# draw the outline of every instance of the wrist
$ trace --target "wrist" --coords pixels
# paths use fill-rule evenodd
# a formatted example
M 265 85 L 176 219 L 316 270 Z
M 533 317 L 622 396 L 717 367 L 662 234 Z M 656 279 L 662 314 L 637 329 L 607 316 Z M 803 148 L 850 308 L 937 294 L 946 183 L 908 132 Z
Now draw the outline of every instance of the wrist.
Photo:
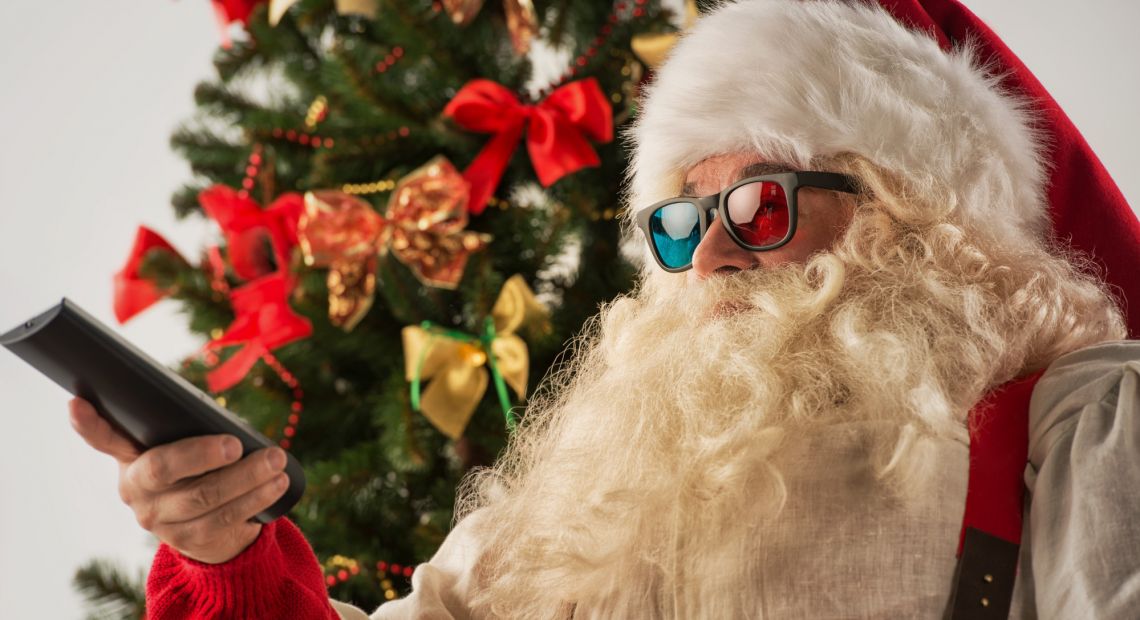
M 240 544 L 239 548 L 224 551 L 220 554 L 216 553 L 214 555 L 196 554 L 191 553 L 170 545 L 171 550 L 177 553 L 183 559 L 200 565 L 213 566 L 225 564 L 231 561 L 245 553 L 262 538 L 262 532 L 266 525 L 259 523 L 253 523 L 257 526 L 254 534 L 250 536 L 248 541 Z

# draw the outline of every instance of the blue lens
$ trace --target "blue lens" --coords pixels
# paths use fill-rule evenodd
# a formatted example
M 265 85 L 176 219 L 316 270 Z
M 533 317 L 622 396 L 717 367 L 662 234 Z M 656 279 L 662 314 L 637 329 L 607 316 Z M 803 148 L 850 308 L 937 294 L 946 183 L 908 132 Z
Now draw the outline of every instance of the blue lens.
M 657 209 L 650 217 L 649 224 L 651 240 L 661 260 L 667 267 L 675 269 L 685 267 L 691 264 L 694 251 L 700 241 L 700 226 L 698 212 L 696 206 L 690 203 L 673 203 Z

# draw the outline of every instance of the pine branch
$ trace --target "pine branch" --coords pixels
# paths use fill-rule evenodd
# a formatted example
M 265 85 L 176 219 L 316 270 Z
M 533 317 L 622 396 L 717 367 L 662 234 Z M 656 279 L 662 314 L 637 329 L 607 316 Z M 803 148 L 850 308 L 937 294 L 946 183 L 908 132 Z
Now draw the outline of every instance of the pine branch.
M 170 137 L 170 145 L 173 150 L 182 154 L 190 164 L 192 171 L 196 174 L 212 177 L 219 174 L 235 174 L 244 162 L 250 148 L 246 145 L 229 141 L 204 128 L 183 125 Z
M 86 620 L 113 620 L 142 619 L 145 615 L 145 570 L 140 570 L 134 579 L 109 561 L 96 559 L 78 568 L 71 583 L 90 605 Z
M 224 83 L 240 75 L 255 71 L 263 65 L 264 57 L 260 55 L 256 46 L 252 41 L 235 41 L 229 49 L 220 46 L 215 54 L 213 63 L 220 78 Z
M 171 196 L 171 204 L 178 219 L 183 219 L 192 214 L 202 214 L 203 212 L 199 202 L 198 196 L 200 192 L 207 188 L 210 184 L 203 181 L 196 181 L 192 183 L 186 183 L 176 190 Z
M 213 110 L 216 114 L 233 116 L 238 122 L 245 116 L 264 109 L 261 106 L 249 99 L 235 92 L 224 85 L 213 82 L 206 81 L 198 84 L 194 92 L 195 102 L 201 107 Z

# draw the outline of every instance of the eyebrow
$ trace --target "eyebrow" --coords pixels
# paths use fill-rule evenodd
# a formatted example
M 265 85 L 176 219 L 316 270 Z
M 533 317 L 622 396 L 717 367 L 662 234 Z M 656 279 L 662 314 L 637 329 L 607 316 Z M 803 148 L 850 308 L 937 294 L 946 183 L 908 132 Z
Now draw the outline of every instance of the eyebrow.
M 749 177 L 794 171 L 795 168 L 787 164 L 775 162 L 759 162 L 747 166 L 741 169 L 737 174 L 733 182 L 739 181 Z M 681 196 L 690 197 L 695 197 L 695 184 L 687 182 L 682 188 L 681 192 Z

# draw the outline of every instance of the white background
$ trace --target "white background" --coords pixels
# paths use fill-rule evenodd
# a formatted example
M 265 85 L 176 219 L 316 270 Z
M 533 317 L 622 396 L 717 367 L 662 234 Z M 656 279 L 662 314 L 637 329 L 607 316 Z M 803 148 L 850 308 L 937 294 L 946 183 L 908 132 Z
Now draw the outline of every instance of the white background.
M 0 333 L 54 304 L 65 294 L 112 326 L 111 277 L 126 258 L 137 224 L 144 223 L 158 231 L 193 260 L 214 229 L 197 219 L 176 223 L 167 198 L 188 176 L 188 166 L 168 149 L 168 135 L 193 110 L 192 91 L 196 82 L 212 74 L 211 57 L 219 35 L 207 0 L 18 2 L 9 0 L 0 5 L 4 36 L 0 37 L 0 168 Z M 113 558 L 132 570 L 148 566 L 155 547 L 117 496 L 117 468 L 112 459 L 89 449 L 67 424 L 66 393 L 6 351 L 0 353 L 0 618 L 82 618 L 82 603 L 69 583 L 76 567 L 93 557 Z M 967 5 L 989 23 L 1038 75 L 1081 129 L 1133 205 L 1140 205 L 1140 114 L 1140 39 L 1134 32 L 1140 21 L 1140 3 L 1126 0 L 984 0 L 967 0 Z M 187 332 L 174 302 L 162 302 L 118 330 L 161 362 L 174 363 L 201 344 Z

